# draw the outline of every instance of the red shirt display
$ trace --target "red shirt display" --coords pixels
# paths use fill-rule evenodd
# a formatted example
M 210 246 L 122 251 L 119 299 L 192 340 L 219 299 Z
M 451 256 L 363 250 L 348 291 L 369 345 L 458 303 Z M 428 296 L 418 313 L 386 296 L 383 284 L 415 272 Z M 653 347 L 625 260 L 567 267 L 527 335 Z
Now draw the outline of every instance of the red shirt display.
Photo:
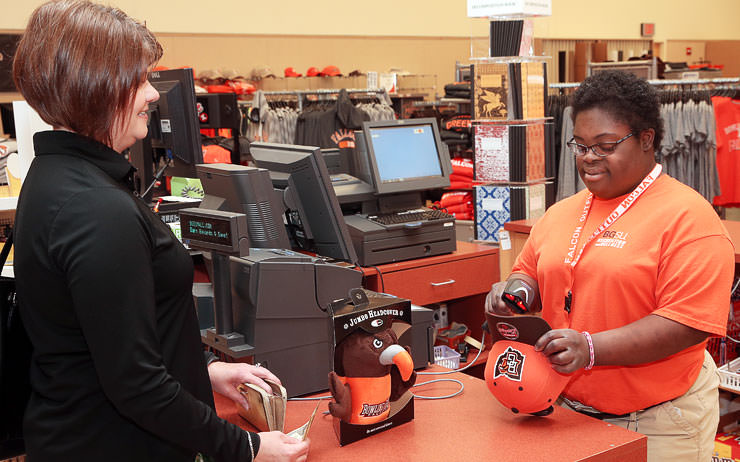
M 740 206 L 740 101 L 727 97 L 716 96 L 711 98 L 714 109 L 716 124 L 717 154 L 717 166 L 720 183 L 721 195 L 714 197 L 713 204 L 719 206 Z

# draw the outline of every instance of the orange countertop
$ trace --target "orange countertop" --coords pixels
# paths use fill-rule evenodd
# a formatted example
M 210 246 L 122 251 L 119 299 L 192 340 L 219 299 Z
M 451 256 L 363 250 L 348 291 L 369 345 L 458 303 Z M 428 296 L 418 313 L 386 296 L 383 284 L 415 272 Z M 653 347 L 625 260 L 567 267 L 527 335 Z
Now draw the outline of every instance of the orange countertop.
M 381 460 L 385 462 L 398 461 L 455 461 L 470 460 L 525 461 L 620 461 L 645 461 L 647 452 L 647 437 L 556 406 L 554 413 L 547 417 L 539 417 L 515 415 L 500 405 L 490 393 L 482 380 L 462 373 L 417 377 L 418 383 L 440 378 L 453 378 L 461 381 L 465 386 L 463 393 L 450 399 L 434 400 L 415 399 L 415 420 L 342 447 L 334 432 L 332 417 L 321 413 L 327 410 L 329 400 L 322 401 L 310 432 L 311 447 L 308 460 L 323 461 Z M 287 410 L 285 430 L 289 431 L 305 423 L 316 405 L 315 401 L 289 401 Z M 238 415 L 233 402 L 218 394 L 214 394 L 218 416 L 249 430 L 250 425 Z M 415 388 L 414 392 L 419 395 L 436 396 L 454 393 L 460 386 L 448 381 Z
M 504 223 L 504 229 L 510 231 L 524 233 L 528 234 L 533 226 L 537 221 L 537 219 L 527 219 L 525 220 L 520 220 L 512 221 Z

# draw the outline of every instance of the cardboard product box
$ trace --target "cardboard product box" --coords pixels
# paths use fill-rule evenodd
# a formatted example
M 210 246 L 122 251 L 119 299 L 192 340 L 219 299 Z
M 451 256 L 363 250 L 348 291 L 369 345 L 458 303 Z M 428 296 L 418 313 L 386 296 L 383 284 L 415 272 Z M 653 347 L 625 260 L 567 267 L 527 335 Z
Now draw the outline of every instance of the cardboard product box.
M 397 79 L 398 77 L 396 73 L 380 73 L 378 76 L 378 88 L 385 89 L 387 93 L 392 94 L 397 93 L 398 87 Z
M 330 390 L 335 400 L 328 406 L 333 417 L 335 432 L 342 446 L 390 429 L 414 419 L 414 400 L 410 389 L 415 379 L 413 360 L 409 352 L 398 344 L 398 340 L 411 326 L 411 305 L 409 300 L 358 288 L 350 290 L 350 298 L 331 303 L 331 310 L 334 336 L 333 357 L 333 370 L 329 375 Z
M 592 44 L 592 55 L 591 62 L 608 62 L 607 49 L 607 42 L 597 42 Z
M 368 88 L 368 75 L 356 75 L 354 76 L 343 76 L 331 77 L 335 86 L 334 88 L 363 89 Z
M 475 240 L 475 220 L 461 220 L 457 219 L 455 221 L 456 239 L 459 241 L 471 242 Z
M 573 68 L 574 70 L 573 81 L 580 82 L 585 79 L 587 72 L 588 62 L 591 61 L 591 42 L 578 42 L 575 44 L 574 63 Z
M 268 77 L 258 80 L 253 82 L 255 86 L 258 90 L 269 91 L 279 91 L 287 89 L 288 82 L 298 80 L 298 78 L 269 77 Z
M 436 99 L 437 87 L 437 75 L 418 75 L 410 74 L 408 75 L 397 75 L 397 93 L 404 94 L 423 94 L 425 98 L 431 100 Z
M 716 435 L 712 462 L 740 462 L 740 433 L 725 433 L 721 432 Z

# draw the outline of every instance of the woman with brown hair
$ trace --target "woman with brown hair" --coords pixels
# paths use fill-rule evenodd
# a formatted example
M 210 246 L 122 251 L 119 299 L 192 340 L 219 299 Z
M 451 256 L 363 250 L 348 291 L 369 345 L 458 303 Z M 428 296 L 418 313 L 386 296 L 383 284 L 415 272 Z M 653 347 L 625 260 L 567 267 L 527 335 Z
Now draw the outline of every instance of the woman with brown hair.
M 193 461 L 198 453 L 217 460 L 300 461 L 307 458 L 308 445 L 278 432 L 249 433 L 217 417 L 214 407 L 212 389 L 239 400 L 235 385 L 244 381 L 264 385 L 263 378 L 277 379 L 267 370 L 244 364 L 206 363 L 191 294 L 193 271 L 191 258 L 166 225 L 131 191 L 132 167 L 120 153 L 147 134 L 147 108 L 160 96 L 147 80 L 147 71 L 160 59 L 163 50 L 151 32 L 118 9 L 80 0 L 63 0 L 43 4 L 33 12 L 17 50 L 13 70 L 16 85 L 29 104 L 55 129 L 34 135 L 35 158 L 25 180 L 18 203 L 15 225 L 15 271 L 21 314 L 34 349 L 31 371 L 32 392 L 24 423 L 28 460 Z

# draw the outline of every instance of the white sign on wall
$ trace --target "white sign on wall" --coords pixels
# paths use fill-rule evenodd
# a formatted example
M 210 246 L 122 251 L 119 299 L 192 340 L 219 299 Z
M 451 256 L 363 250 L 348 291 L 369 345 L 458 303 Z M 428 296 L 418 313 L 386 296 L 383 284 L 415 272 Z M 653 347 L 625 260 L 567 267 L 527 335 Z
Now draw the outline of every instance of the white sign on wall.
M 468 17 L 485 17 L 508 16 L 550 16 L 552 13 L 552 0 L 467 0 L 467 13 Z

